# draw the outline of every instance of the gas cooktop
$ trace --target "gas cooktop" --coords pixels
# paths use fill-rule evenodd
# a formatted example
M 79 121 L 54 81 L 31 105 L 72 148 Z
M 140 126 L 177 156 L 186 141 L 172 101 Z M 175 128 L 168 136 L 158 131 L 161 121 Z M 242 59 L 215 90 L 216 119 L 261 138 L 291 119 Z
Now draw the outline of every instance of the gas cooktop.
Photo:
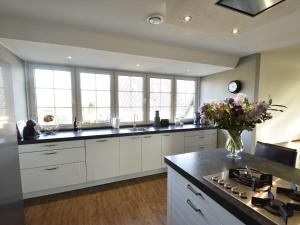
M 297 190 L 297 185 L 292 182 L 262 172 L 251 168 L 238 168 L 232 169 L 219 173 L 206 176 L 203 178 L 227 194 L 252 208 L 260 214 L 276 224 L 299 225 L 300 223 L 300 191 Z

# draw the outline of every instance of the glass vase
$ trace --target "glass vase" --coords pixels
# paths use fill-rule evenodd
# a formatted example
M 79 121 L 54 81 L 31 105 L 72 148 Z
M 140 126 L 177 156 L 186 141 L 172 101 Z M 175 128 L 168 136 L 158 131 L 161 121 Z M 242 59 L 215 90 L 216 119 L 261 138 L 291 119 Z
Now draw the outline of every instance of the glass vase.
M 241 135 L 242 133 L 241 131 L 227 130 L 227 140 L 225 146 L 226 150 L 230 153 L 227 156 L 228 158 L 233 159 L 241 159 L 241 156 L 237 154 L 239 154 L 242 150 L 243 152 L 243 144 Z

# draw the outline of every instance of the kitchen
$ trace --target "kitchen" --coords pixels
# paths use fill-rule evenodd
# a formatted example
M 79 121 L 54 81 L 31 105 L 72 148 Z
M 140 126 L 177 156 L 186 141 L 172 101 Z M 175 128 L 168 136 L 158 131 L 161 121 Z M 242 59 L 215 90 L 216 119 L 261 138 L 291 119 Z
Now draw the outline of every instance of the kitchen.
M 217 224 L 299 224 L 299 202 L 287 196 L 298 196 L 297 187 L 300 183 L 300 165 L 298 153 L 300 134 L 299 101 L 297 97 L 300 83 L 299 74 L 300 43 L 297 22 L 300 18 L 300 3 L 295 0 L 275 1 L 256 1 L 245 5 L 232 1 L 159 0 L 151 1 L 126 0 L 122 3 L 114 0 L 49 2 L 32 0 L 22 3 L 16 0 L 0 0 L 0 91 L 1 177 L 0 224 L 25 224 L 29 225 L 66 224 L 106 225 L 115 224 L 166 224 L 170 225 Z M 233 138 L 225 132 L 230 128 L 219 112 L 226 106 L 238 113 L 241 108 L 247 112 L 262 106 L 267 107 L 255 120 L 240 116 L 230 122 L 240 132 Z M 277 212 L 271 212 L 264 208 L 273 204 Z M 234 153 L 228 159 L 226 149 Z M 208 103 L 210 112 L 204 109 Z

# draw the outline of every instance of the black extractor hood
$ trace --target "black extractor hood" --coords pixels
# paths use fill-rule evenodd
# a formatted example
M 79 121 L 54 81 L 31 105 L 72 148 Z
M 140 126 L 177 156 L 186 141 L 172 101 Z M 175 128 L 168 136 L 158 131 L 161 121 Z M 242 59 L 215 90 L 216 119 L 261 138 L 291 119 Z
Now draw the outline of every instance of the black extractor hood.
M 233 10 L 254 17 L 259 14 L 284 1 L 286 0 L 219 0 L 216 4 Z

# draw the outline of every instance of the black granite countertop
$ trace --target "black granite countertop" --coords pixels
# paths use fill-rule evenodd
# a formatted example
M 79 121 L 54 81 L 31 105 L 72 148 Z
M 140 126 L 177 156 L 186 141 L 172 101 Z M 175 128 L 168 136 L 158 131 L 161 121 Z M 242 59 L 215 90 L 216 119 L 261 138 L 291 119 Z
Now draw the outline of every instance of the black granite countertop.
M 149 134 L 158 133 L 166 133 L 175 132 L 188 131 L 197 130 L 216 129 L 212 126 L 207 126 L 199 125 L 188 124 L 181 126 L 174 126 L 174 125 L 167 127 L 155 128 L 152 126 L 143 126 L 147 128 L 147 131 L 137 131 L 133 132 L 128 130 L 129 127 L 116 129 L 111 128 L 88 129 L 75 132 L 76 131 L 59 131 L 54 134 L 48 135 L 42 134 L 38 137 L 32 140 L 19 140 L 18 144 L 21 145 L 28 144 L 32 144 L 52 142 L 60 141 L 79 140 L 85 139 L 104 138 L 112 137 L 129 136 Z
M 225 194 L 218 188 L 203 179 L 203 176 L 214 174 L 230 168 L 234 168 L 248 166 L 287 180 L 300 184 L 300 170 L 278 163 L 252 155 L 245 153 L 241 154 L 242 158 L 241 160 L 233 161 L 225 156 L 229 153 L 224 149 L 214 149 L 216 150 L 211 150 L 189 153 L 165 157 L 165 162 L 171 167 L 196 186 L 207 194 L 226 209 L 246 224 L 256 225 L 254 224 L 275 225 L 270 221 L 256 212 L 256 211 L 230 196 Z

